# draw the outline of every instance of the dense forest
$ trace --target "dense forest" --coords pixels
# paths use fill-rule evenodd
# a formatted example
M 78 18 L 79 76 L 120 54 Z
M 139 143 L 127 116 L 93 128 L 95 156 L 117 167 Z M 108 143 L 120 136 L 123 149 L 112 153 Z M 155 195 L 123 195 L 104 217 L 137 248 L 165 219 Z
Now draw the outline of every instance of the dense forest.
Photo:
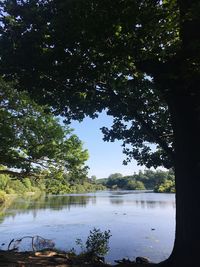
M 127 176 L 123 176 L 122 174 L 118 173 L 112 174 L 107 178 L 97 180 L 98 183 L 103 185 L 110 189 L 114 189 L 135 190 L 154 190 L 154 192 L 165 192 L 174 193 L 175 191 L 175 187 L 174 174 L 172 170 L 166 171 L 159 170 L 155 171 L 151 170 L 146 170 L 143 172 L 141 171 L 140 170 L 138 174 L 134 173 L 133 175 Z

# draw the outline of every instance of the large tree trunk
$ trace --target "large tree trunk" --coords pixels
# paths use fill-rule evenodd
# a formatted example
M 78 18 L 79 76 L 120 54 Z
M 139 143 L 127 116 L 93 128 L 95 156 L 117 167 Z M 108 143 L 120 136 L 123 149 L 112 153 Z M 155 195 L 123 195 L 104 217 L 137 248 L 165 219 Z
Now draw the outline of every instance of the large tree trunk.
M 174 145 L 175 151 L 175 171 L 176 193 L 176 227 L 174 248 L 170 257 L 163 265 L 174 266 L 200 266 L 200 90 L 199 86 L 200 82 L 199 64 L 200 48 L 200 31 L 198 30 L 200 25 L 199 8 L 199 0 L 178 0 L 180 11 L 180 37 L 182 41 L 181 45 L 181 49 L 178 55 L 177 71 L 175 75 L 179 74 L 174 80 L 174 89 L 171 89 L 171 95 L 168 102 L 171 114 L 175 141 Z
M 200 108 L 200 102 L 198 102 L 198 94 L 193 89 L 193 93 L 185 93 L 180 89 L 178 94 L 173 96 L 170 107 L 172 119 L 175 141 L 175 170 L 176 192 L 176 227 L 174 248 L 171 255 L 167 261 L 163 263 L 163 265 L 172 266 L 200 266 L 200 188 Z

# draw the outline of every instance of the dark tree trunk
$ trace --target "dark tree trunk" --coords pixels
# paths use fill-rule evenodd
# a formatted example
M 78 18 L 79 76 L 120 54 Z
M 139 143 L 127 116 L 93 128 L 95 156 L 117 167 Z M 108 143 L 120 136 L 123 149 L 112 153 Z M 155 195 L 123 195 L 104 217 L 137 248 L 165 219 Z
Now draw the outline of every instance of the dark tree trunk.
M 200 266 L 200 207 L 200 108 L 200 102 L 198 102 L 198 94 L 193 89 L 193 93 L 184 93 L 180 89 L 178 94 L 173 94 L 170 107 L 172 119 L 175 141 L 175 170 L 176 192 L 176 227 L 174 248 L 171 255 L 167 261 L 162 263 L 163 265 L 170 266 Z
M 174 134 L 175 162 L 176 201 L 176 227 L 174 248 L 170 257 L 163 265 L 170 266 L 186 266 L 191 267 L 196 266 L 200 266 L 200 90 L 199 86 L 200 82 L 199 64 L 200 48 L 200 31 L 198 29 L 200 25 L 200 19 L 198 10 L 199 8 L 199 0 L 178 0 L 180 11 L 180 37 L 182 41 L 181 48 L 178 58 L 176 77 L 172 84 L 174 83 L 174 89 L 171 90 L 168 100 L 169 107 L 171 115 Z

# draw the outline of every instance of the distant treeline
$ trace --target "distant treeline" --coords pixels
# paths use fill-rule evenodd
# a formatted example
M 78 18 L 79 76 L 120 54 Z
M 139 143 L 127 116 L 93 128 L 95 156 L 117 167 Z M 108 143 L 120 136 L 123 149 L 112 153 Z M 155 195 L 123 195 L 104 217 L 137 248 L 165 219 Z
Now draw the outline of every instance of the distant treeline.
M 14 178 L 7 174 L 0 174 L 0 203 L 5 201 L 7 195 L 13 194 L 22 195 L 32 192 L 34 193 L 57 194 L 75 193 L 84 192 L 89 192 L 99 190 L 105 190 L 106 188 L 114 190 L 116 189 L 131 190 L 154 190 L 154 192 L 168 192 L 170 193 L 175 192 L 174 174 L 172 170 L 166 171 L 159 170 L 155 171 L 149 170 L 144 170 L 146 171 L 141 171 L 137 174 L 135 173 L 129 176 L 124 176 L 119 173 L 111 174 L 108 178 L 98 179 L 93 175 L 90 179 L 85 176 L 75 177 L 75 178 L 60 171 L 48 173 L 43 172 L 43 175 L 42 175 L 36 179 L 34 178 L 26 178 L 20 179 Z
M 103 190 L 107 188 L 101 184 L 98 184 L 94 181 L 85 176 L 72 176 L 68 174 L 61 171 L 55 171 L 55 170 L 50 173 L 48 172 L 43 172 L 39 177 L 35 178 L 36 177 L 30 178 L 24 178 L 22 179 L 16 178 L 7 174 L 0 174 L 0 204 L 6 201 L 8 195 L 25 195 L 28 193 L 41 194 L 64 194 L 73 193 L 90 192 L 98 190 Z M 0 169 L 4 168 L 0 166 Z
M 153 190 L 156 192 L 171 192 L 169 193 L 175 192 L 175 187 L 174 174 L 173 170 L 165 171 L 160 170 L 154 171 L 150 170 L 146 170 L 144 171 L 139 171 L 139 173 L 138 174 L 134 173 L 133 175 L 127 176 L 123 176 L 123 175 L 119 173 L 111 174 L 108 178 L 98 179 L 97 181 L 98 183 L 103 185 L 110 189 L 114 189 L 135 190 Z

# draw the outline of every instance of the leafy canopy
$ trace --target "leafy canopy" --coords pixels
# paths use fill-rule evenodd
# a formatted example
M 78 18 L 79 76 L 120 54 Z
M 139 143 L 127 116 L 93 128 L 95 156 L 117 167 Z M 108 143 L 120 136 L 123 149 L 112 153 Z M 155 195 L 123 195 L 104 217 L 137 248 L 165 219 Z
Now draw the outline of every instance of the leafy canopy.
M 54 111 L 67 117 L 81 120 L 86 114 L 96 118 L 98 113 L 104 109 L 115 118 L 112 129 L 102 128 L 106 141 L 123 140 L 124 151 L 128 156 L 127 162 L 133 157 L 142 165 L 172 167 L 174 160 L 174 139 L 168 107 L 171 102 L 173 96 L 183 94 L 187 99 L 188 93 L 198 107 L 199 93 L 191 88 L 198 78 L 198 61 L 197 52 L 200 46 L 195 40 L 196 36 L 193 28 L 193 21 L 197 22 L 198 14 L 198 1 L 191 1 L 187 14 L 181 1 L 172 0 L 154 1 L 123 0 L 45 1 L 36 0 L 28 1 L 2 1 L 0 52 L 1 53 L 0 70 L 6 79 L 17 80 L 19 86 L 25 88 L 38 102 L 47 103 L 54 107 Z M 149 144 L 157 144 L 154 150 Z
M 77 173 L 83 171 L 85 162 L 88 158 L 88 152 L 83 150 L 82 143 L 69 127 L 61 125 L 57 119 L 48 113 L 49 109 L 45 106 L 40 106 L 33 101 L 25 92 L 19 92 L 10 84 L 0 80 L 0 164 L 1 164 L 11 169 L 11 174 L 13 168 L 20 172 L 20 175 L 25 176 L 40 172 L 46 170 L 54 169 Z M 0 170 L 3 172 L 10 172 L 7 170 Z

